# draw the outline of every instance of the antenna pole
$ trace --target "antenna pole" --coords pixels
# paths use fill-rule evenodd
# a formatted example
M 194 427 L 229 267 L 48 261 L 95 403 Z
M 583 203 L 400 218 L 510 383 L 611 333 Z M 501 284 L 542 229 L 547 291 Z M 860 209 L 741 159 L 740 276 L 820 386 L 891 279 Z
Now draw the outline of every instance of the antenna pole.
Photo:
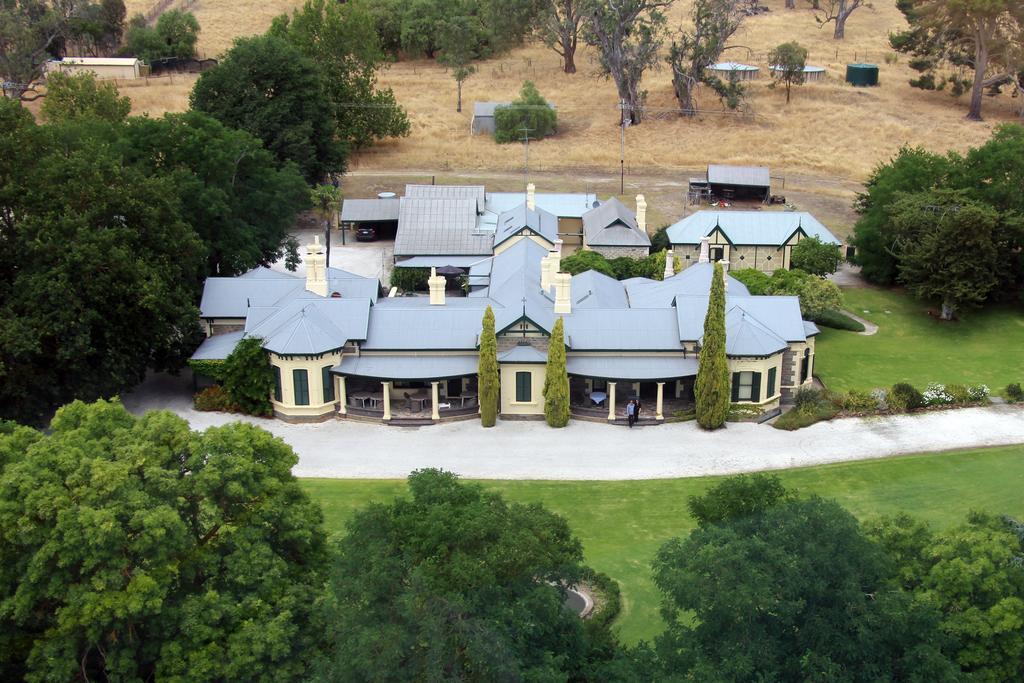
M 524 192 L 526 191 L 526 187 L 529 183 L 528 175 L 529 161 L 529 139 L 530 141 L 529 133 L 535 129 L 529 129 L 524 122 L 524 125 L 519 129 L 523 134 L 522 140 L 524 144 Z
M 626 118 L 625 113 L 628 106 L 625 99 L 621 99 L 620 102 L 620 127 L 621 131 L 620 144 L 620 195 L 624 195 L 624 157 L 625 135 Z

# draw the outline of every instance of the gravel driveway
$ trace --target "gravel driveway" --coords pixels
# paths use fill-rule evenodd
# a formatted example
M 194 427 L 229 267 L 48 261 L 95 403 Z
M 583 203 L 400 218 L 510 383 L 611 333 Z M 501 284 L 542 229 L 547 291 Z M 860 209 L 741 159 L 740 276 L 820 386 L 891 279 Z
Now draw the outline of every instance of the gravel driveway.
M 910 415 L 834 420 L 789 433 L 764 425 L 738 423 L 716 432 L 703 432 L 693 422 L 630 430 L 603 424 L 576 422 L 561 430 L 549 429 L 543 422 L 499 422 L 495 428 L 484 430 L 474 420 L 416 428 L 402 428 L 338 420 L 300 426 L 279 421 L 193 411 L 189 397 L 190 379 L 157 375 L 123 399 L 133 413 L 158 408 L 173 410 L 197 429 L 242 420 L 259 425 L 285 440 L 299 454 L 296 476 L 338 478 L 403 478 L 416 468 L 441 467 L 471 479 L 618 480 L 687 477 L 779 469 L 875 458 L 918 452 L 1024 443 L 1024 406 L 995 406 Z

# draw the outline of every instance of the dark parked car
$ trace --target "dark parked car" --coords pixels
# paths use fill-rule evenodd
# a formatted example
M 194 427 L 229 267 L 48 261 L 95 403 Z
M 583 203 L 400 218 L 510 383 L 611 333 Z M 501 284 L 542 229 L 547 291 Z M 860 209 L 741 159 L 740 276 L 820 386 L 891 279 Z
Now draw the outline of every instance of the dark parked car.
M 367 226 L 363 226 L 356 229 L 356 240 L 366 242 L 375 241 L 378 237 L 376 229 L 373 227 Z

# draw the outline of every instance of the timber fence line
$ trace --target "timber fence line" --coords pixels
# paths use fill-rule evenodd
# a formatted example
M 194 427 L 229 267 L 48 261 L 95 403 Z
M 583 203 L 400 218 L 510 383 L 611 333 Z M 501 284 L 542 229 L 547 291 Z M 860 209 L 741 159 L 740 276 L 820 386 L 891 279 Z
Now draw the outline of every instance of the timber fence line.
M 152 24 L 162 14 L 175 6 L 180 4 L 182 9 L 188 9 L 194 4 L 196 0 L 159 0 L 143 13 L 143 16 L 147 25 Z

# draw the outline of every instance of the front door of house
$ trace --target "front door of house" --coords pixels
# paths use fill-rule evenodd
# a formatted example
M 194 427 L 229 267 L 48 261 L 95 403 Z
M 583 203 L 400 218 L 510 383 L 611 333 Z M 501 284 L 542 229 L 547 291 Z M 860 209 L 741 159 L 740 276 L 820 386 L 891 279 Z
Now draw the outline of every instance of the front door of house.
M 724 256 L 724 247 L 714 247 L 714 246 L 710 248 L 710 257 L 712 262 L 717 262 L 723 260 Z

